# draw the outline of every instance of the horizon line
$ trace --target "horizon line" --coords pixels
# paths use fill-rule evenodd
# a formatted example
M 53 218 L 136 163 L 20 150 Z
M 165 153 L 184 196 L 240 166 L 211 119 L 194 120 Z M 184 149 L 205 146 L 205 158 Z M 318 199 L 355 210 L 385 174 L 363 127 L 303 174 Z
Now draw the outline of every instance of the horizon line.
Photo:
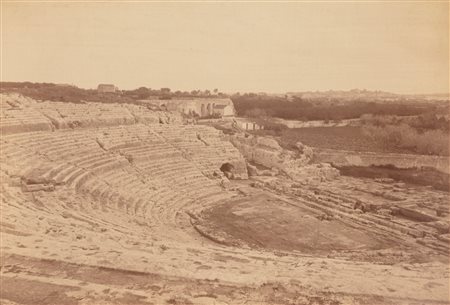
M 269 91 L 259 90 L 231 90 L 221 91 L 219 88 L 219 92 L 226 94 L 234 94 L 238 93 L 242 94 L 249 93 L 259 94 L 263 93 L 265 94 L 280 95 L 292 93 L 296 94 L 303 93 L 316 93 L 337 92 L 349 92 L 353 90 L 357 90 L 371 92 L 376 92 L 392 94 L 399 95 L 450 95 L 450 90 L 447 92 L 428 92 L 406 93 L 397 92 L 391 91 L 387 91 L 380 89 L 354 88 L 349 89 L 325 89 L 319 90 L 315 89 L 299 90 L 286 90 L 282 92 Z M 56 82 L 42 81 L 43 82 L 25 80 L 19 81 L 4 80 L 2 79 L 0 83 L 27 83 L 45 84 L 68 85 L 76 87 L 80 89 L 89 90 L 96 90 L 96 87 L 84 87 L 71 83 Z M 186 92 L 190 92 L 194 90 L 198 90 L 202 91 L 207 90 L 211 91 L 215 89 L 197 89 L 183 90 L 166 86 L 159 88 L 155 88 L 147 87 L 143 85 L 137 86 L 133 89 L 127 88 L 122 89 L 118 86 L 116 84 L 104 82 L 100 82 L 97 84 L 112 84 L 116 86 L 121 91 L 130 91 L 138 89 L 142 87 L 154 90 L 159 90 L 162 88 L 169 88 L 173 92 L 179 91 Z

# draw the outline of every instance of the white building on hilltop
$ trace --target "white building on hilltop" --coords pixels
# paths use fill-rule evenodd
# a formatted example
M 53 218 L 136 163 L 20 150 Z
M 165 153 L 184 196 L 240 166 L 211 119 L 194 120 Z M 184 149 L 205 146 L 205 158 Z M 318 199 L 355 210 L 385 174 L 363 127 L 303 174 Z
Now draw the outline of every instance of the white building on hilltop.
M 118 89 L 117 87 L 112 84 L 99 84 L 97 88 L 97 91 L 100 93 L 113 93 L 117 91 Z

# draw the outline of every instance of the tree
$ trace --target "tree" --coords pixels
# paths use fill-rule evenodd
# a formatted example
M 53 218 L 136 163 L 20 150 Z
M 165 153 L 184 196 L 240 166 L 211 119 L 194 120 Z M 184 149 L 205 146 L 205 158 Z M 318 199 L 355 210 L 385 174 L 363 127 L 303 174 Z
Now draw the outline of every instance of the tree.
M 137 94 L 138 99 L 145 99 L 149 97 L 150 95 L 150 90 L 145 87 L 142 87 L 138 88 L 135 92 L 136 96 Z
M 254 118 L 266 118 L 267 116 L 267 114 L 265 110 L 258 108 L 252 108 L 254 109 L 247 110 L 245 113 L 246 116 Z

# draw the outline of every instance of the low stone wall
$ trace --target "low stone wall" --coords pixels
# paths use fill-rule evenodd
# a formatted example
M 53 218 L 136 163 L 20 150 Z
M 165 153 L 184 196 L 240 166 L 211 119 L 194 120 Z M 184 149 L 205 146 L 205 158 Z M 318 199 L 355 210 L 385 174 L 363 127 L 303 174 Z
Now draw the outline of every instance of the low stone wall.
M 403 154 L 398 154 L 362 152 L 348 151 L 342 150 L 322 149 L 314 148 L 314 157 L 313 162 L 318 163 L 325 162 L 332 163 L 339 166 L 356 166 L 387 165 L 391 164 L 399 168 L 428 167 L 432 167 L 439 171 L 450 174 L 449 161 L 448 157 L 433 156 L 425 155 Z
M 336 127 L 353 126 L 357 126 L 361 124 L 361 119 L 351 119 L 335 121 L 332 120 L 328 121 L 320 120 L 310 121 L 288 120 L 278 118 L 274 118 L 273 121 L 276 123 L 282 124 L 289 128 L 302 128 L 325 127 Z

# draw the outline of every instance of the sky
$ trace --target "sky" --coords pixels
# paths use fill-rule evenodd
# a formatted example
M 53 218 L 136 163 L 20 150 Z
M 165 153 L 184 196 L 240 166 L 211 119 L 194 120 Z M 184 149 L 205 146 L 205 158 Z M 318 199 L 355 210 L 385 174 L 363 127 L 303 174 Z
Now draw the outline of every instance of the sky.
M 82 3 L 30 2 L 22 3 L 2 1 L 2 60 L 1 75 L 3 81 L 24 81 L 66 83 L 85 88 L 94 88 L 100 83 L 113 83 L 121 89 L 131 89 L 143 86 L 158 89 L 166 86 L 173 90 L 218 89 L 223 92 L 261 92 L 280 93 L 293 91 L 346 90 L 355 88 L 403 93 L 449 93 L 449 2 L 299 2 L 241 2 L 237 3 L 211 2 L 168 3 L 158 2 L 94 2 Z

